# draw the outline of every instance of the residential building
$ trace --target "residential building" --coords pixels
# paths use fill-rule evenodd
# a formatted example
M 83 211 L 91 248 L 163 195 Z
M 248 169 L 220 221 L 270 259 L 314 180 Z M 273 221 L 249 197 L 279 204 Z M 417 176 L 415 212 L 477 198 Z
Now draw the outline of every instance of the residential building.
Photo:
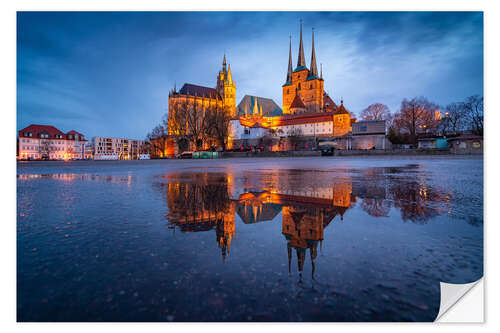
M 142 151 L 144 144 L 145 144 L 143 140 L 125 139 L 121 138 L 105 137 L 93 137 L 92 142 L 94 150 L 94 159 L 102 159 L 108 156 L 112 156 L 112 159 L 128 160 L 133 159 L 138 159 Z
M 83 134 L 73 130 L 65 133 L 53 126 L 49 125 L 38 125 L 34 124 L 22 129 L 18 133 L 18 154 L 17 158 L 22 160 L 35 159 L 62 159 L 66 160 L 73 159 L 85 159 L 85 146 L 87 142 Z

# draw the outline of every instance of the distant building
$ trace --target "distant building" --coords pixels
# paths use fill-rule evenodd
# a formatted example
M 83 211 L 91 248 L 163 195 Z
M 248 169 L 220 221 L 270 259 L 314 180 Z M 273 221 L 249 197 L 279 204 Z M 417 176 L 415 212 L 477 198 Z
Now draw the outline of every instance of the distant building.
M 450 146 L 451 153 L 458 154 L 483 154 L 483 137 L 471 134 L 463 134 L 457 137 L 449 139 L 448 142 Z
M 142 151 L 144 144 L 145 144 L 143 140 L 125 139 L 121 138 L 103 137 L 94 137 L 92 141 L 94 152 L 93 150 L 94 159 L 105 159 L 106 156 L 111 156 L 111 159 L 121 159 L 125 160 L 138 159 Z
M 22 160 L 33 159 L 85 159 L 85 146 L 87 141 L 82 134 L 73 130 L 65 133 L 54 127 L 49 125 L 31 125 L 18 131 L 18 154 L 17 158 Z
M 416 146 L 420 149 L 444 149 L 448 148 L 448 143 L 446 138 L 440 137 L 429 137 L 425 138 L 417 138 L 418 146 Z
M 351 149 L 391 149 L 391 144 L 386 135 L 387 128 L 385 120 L 365 120 L 356 122 L 352 126 L 352 138 Z

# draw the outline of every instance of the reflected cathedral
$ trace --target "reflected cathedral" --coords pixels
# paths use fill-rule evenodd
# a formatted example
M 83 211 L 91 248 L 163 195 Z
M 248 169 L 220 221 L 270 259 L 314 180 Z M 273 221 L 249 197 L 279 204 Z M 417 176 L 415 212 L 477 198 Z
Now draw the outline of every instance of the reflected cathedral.
M 183 232 L 205 232 L 214 230 L 216 243 L 220 249 L 223 261 L 229 255 L 231 246 L 236 230 L 236 215 L 243 223 L 238 226 L 275 221 L 281 212 L 281 228 L 288 254 L 288 268 L 289 274 L 295 260 L 301 276 L 308 256 L 310 259 L 314 280 L 315 260 L 324 239 L 324 231 L 331 223 L 343 221 L 345 213 L 360 201 L 359 207 L 369 215 L 375 217 L 386 217 L 392 207 L 400 211 L 403 219 L 418 223 L 422 223 L 440 214 L 441 209 L 434 204 L 430 206 L 429 202 L 446 204 L 449 200 L 449 195 L 438 192 L 426 186 L 424 182 L 397 182 L 392 177 L 395 171 L 382 168 L 373 173 L 367 174 L 360 173 L 356 176 L 326 177 L 316 171 L 274 170 L 234 173 L 228 172 L 182 173 L 166 175 L 167 186 L 166 194 L 169 213 L 165 216 L 170 223 Z M 366 182 L 363 177 L 370 177 L 371 182 Z

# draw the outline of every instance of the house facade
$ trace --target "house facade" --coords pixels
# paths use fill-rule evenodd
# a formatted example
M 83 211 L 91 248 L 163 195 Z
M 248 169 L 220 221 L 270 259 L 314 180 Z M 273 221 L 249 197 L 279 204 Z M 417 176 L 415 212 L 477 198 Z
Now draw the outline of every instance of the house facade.
M 92 143 L 93 153 L 94 159 L 117 159 L 124 160 L 139 159 L 140 154 L 142 153 L 143 147 L 145 143 L 143 140 L 139 140 L 119 138 L 107 137 L 92 137 Z
M 34 124 L 18 131 L 18 151 L 17 158 L 21 160 L 41 159 L 60 160 L 81 159 L 85 159 L 85 146 L 87 142 L 83 134 L 73 130 L 65 133 L 53 126 L 49 125 L 38 125 Z

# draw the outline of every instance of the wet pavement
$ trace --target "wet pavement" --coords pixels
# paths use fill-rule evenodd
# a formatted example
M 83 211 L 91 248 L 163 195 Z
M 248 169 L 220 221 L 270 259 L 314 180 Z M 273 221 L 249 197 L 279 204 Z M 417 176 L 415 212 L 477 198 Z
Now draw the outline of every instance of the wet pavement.
M 477 281 L 483 274 L 483 158 L 428 157 L 383 158 L 353 157 L 349 158 L 275 158 L 177 161 L 85 162 L 17 163 L 17 315 L 19 321 L 433 321 L 438 314 L 440 297 L 439 282 L 466 283 Z

